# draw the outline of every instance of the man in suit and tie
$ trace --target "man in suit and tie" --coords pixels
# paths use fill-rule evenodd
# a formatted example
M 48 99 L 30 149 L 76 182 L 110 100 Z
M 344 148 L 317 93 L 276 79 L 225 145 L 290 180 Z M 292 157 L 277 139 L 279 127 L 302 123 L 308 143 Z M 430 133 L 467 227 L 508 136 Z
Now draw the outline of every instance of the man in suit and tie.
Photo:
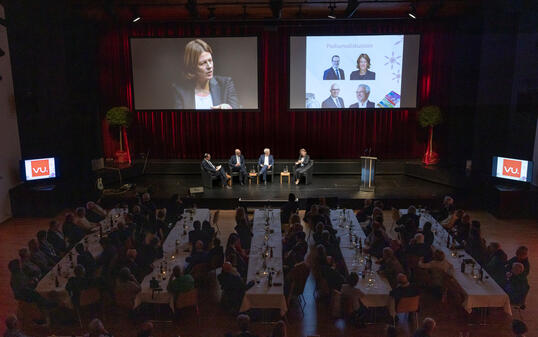
M 272 168 L 274 163 L 274 159 L 272 155 L 271 156 L 269 147 L 264 149 L 264 154 L 260 155 L 258 163 L 260 168 L 259 171 L 259 175 L 263 177 L 264 184 L 268 183 L 267 182 L 266 177 L 267 179 L 267 170 L 273 169 Z
M 331 94 L 327 99 L 322 102 L 322 108 L 344 108 L 344 103 L 343 99 L 339 97 L 340 88 L 338 84 L 334 83 L 331 86 L 330 92 Z
M 229 165 L 232 172 L 239 172 L 240 174 L 240 185 L 244 185 L 247 174 L 247 171 L 244 157 L 239 149 L 235 149 L 235 155 L 230 156 Z
M 345 80 L 345 75 L 343 70 L 339 68 L 339 64 L 340 58 L 338 55 L 334 55 L 333 57 L 332 55 L 332 67 L 324 71 L 323 78 L 323 80 Z
M 208 152 L 204 154 L 204 159 L 202 162 L 202 166 L 207 173 L 208 173 L 212 176 L 219 177 L 221 182 L 222 187 L 230 188 L 227 184 L 228 178 L 225 171 L 222 167 L 221 165 L 216 166 L 216 167 L 211 163 L 210 158 L 211 160 L 211 156 Z
M 357 103 L 352 104 L 349 108 L 375 108 L 375 103 L 368 100 L 368 99 L 370 92 L 370 88 L 368 85 L 364 84 L 360 84 L 357 89 L 356 93 L 357 99 Z

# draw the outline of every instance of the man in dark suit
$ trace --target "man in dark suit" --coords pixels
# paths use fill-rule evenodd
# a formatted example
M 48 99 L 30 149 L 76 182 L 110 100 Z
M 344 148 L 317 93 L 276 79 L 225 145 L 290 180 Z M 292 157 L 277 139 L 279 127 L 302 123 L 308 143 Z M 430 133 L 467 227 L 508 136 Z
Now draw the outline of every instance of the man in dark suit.
M 331 94 L 327 99 L 322 102 L 322 108 L 344 108 L 344 103 L 343 99 L 339 96 L 340 88 L 338 84 L 334 83 L 331 86 L 330 92 Z
M 270 153 L 270 149 L 265 147 L 264 151 L 264 155 L 263 153 L 259 158 L 258 164 L 260 168 L 259 171 L 259 175 L 263 177 L 264 184 L 268 183 L 267 182 L 267 170 L 269 170 L 273 168 L 274 160 L 273 156 Z
M 244 157 L 239 149 L 235 149 L 235 155 L 230 156 L 229 165 L 232 172 L 239 172 L 240 174 L 240 185 L 244 185 L 247 174 L 247 171 Z
M 370 92 L 370 88 L 368 85 L 364 84 L 360 84 L 357 89 L 356 93 L 357 99 L 357 103 L 352 104 L 349 108 L 375 108 L 375 106 L 374 102 L 369 101 L 368 99 Z
M 47 232 L 47 241 L 53 246 L 54 250 L 60 254 L 64 254 L 67 250 L 66 242 L 64 235 L 60 229 L 60 225 L 58 221 L 52 220 L 49 224 L 49 229 Z
M 339 68 L 339 64 L 340 58 L 338 55 L 334 55 L 333 57 L 332 55 L 332 67 L 324 71 L 323 78 L 323 80 L 345 80 L 345 75 L 343 70 Z
M 202 162 L 202 166 L 207 173 L 208 173 L 212 176 L 219 177 L 221 181 L 221 185 L 224 187 L 229 188 L 227 184 L 228 178 L 225 171 L 222 167 L 221 165 L 216 166 L 216 167 L 211 163 L 210 158 L 211 160 L 211 156 L 208 152 L 204 154 L 204 159 Z

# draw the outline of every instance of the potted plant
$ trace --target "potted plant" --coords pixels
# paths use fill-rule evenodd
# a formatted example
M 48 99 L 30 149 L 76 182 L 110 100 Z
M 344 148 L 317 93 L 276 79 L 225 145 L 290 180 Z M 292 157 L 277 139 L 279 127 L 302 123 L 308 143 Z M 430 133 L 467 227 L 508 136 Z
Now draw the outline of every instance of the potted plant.
M 433 128 L 443 122 L 443 118 L 442 113 L 439 107 L 435 105 L 424 106 L 418 113 L 418 118 L 419 124 L 423 127 L 429 127 L 429 133 L 428 142 L 425 153 L 423 157 L 423 163 L 427 165 L 433 165 L 439 163 L 439 157 L 437 153 L 433 151 Z
M 119 141 L 120 149 L 115 153 L 116 159 L 118 163 L 127 163 L 129 160 L 127 152 L 123 148 L 123 139 L 124 129 L 130 125 L 131 119 L 131 112 L 128 107 L 120 106 L 118 107 L 114 107 L 108 110 L 106 114 L 106 119 L 110 126 L 118 127 L 119 131 Z

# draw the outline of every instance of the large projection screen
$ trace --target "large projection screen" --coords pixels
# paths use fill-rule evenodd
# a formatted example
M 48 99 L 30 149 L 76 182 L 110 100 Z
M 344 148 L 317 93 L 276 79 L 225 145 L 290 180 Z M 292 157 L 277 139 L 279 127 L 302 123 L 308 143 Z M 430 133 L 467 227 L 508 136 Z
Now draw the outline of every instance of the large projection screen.
M 420 35 L 357 35 L 355 36 L 290 36 L 290 93 L 289 108 L 294 109 L 329 109 L 362 108 L 412 108 L 417 106 L 417 87 Z
M 217 108 L 230 109 L 258 109 L 258 40 L 256 36 L 246 37 L 192 38 L 145 38 L 131 37 L 130 42 L 132 69 L 135 110 L 195 110 Z M 188 43 L 197 39 L 202 40 L 202 43 Z M 210 48 L 211 52 L 207 52 L 204 42 Z M 195 65 L 194 58 L 201 62 Z

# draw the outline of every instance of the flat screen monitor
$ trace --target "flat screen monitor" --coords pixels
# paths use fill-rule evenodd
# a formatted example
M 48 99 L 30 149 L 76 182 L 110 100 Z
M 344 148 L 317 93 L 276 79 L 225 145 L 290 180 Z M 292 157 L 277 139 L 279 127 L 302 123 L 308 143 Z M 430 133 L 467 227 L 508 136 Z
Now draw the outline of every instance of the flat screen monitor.
M 21 176 L 22 180 L 27 181 L 41 180 L 48 179 L 53 179 L 58 177 L 57 165 L 56 158 L 52 157 L 45 158 L 31 159 L 21 160 Z
M 524 182 L 528 182 L 532 181 L 533 163 L 532 161 L 502 157 L 495 156 L 493 159 L 492 170 L 492 174 L 494 177 Z

